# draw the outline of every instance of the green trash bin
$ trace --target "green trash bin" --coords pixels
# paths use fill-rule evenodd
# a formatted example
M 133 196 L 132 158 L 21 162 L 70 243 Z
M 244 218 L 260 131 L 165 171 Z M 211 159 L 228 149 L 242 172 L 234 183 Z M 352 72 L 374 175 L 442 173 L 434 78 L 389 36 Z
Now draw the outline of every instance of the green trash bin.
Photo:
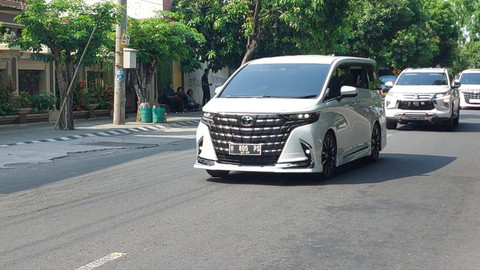
M 144 123 L 152 123 L 152 108 L 140 108 L 141 116 L 141 122 Z
M 165 108 L 161 107 L 157 108 L 154 108 L 152 109 L 153 123 L 161 123 L 165 122 Z

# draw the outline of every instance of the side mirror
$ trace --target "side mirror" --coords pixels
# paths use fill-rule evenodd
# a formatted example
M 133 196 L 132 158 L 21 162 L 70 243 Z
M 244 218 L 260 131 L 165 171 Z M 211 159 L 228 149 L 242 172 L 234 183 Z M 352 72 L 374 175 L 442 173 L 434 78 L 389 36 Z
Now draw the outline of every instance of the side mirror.
M 215 95 L 216 95 L 222 91 L 223 87 L 221 86 L 218 87 L 214 89 L 216 90 L 214 91 Z
M 460 81 L 457 79 L 455 79 L 452 84 L 452 87 L 455 88 L 459 88 L 461 85 Z
M 385 88 L 388 89 L 394 88 L 393 87 L 393 82 L 391 81 L 387 81 L 385 84 Z
M 346 97 L 354 97 L 358 95 L 358 91 L 356 87 L 350 86 L 346 86 L 346 85 L 341 87 L 340 92 L 341 96 Z

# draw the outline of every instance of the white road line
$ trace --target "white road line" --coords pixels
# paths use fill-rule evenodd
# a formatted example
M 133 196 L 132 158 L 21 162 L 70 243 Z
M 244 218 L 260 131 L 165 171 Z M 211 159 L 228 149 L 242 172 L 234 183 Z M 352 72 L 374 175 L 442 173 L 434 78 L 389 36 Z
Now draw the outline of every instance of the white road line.
M 102 258 L 89 263 L 86 265 L 76 269 L 77 270 L 91 270 L 97 268 L 110 261 L 112 261 L 126 255 L 126 253 L 112 253 Z
M 149 129 L 142 127 L 138 127 L 136 128 L 144 131 L 148 131 Z
M 33 143 L 41 143 L 41 141 L 35 140 L 33 141 L 31 142 Z
M 66 137 L 61 137 L 60 139 L 64 141 L 70 140 L 70 138 Z
M 16 145 L 25 145 L 25 143 L 23 142 L 20 142 L 16 143 Z
M 96 133 L 104 136 L 110 136 L 112 135 L 104 132 L 98 132 Z
M 52 142 L 59 142 L 57 140 L 53 139 L 46 139 L 47 141 Z
M 130 132 L 126 130 L 118 130 L 118 132 L 121 132 L 125 134 L 130 134 Z
M 132 128 L 128 129 L 134 132 L 139 132 L 139 130 Z
M 8 145 L 0 145 L 0 148 L 4 147 L 8 147 Z
M 74 135 L 72 136 L 78 139 L 82 139 L 83 137 L 79 135 Z
M 109 131 L 110 134 L 118 135 L 122 134 L 116 131 Z
M 86 136 L 91 137 L 97 137 L 97 136 L 91 133 L 87 133 L 89 134 L 85 134 Z
M 393 135 L 394 134 L 387 134 L 387 138 Z
M 178 138 L 187 139 L 191 139 L 195 138 L 195 135 L 136 135 L 134 136 L 140 137 L 157 138 Z

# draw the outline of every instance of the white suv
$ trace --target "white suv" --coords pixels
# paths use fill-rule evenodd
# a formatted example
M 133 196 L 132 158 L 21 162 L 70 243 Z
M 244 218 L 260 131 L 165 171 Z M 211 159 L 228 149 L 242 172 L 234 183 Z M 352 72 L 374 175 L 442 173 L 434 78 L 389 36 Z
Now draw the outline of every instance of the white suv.
M 444 68 L 421 68 L 417 69 L 405 69 L 399 76 L 394 85 L 390 82 L 385 85 L 391 88 L 385 98 L 385 104 L 388 129 L 395 129 L 398 123 L 402 124 L 419 122 L 420 123 L 436 123 L 443 124 L 447 130 L 451 130 L 454 126 L 458 125 L 460 112 L 460 100 L 458 90 L 460 83 L 457 81 L 453 82 L 448 70 Z
M 336 167 L 362 157 L 369 157 L 373 160 L 378 159 L 379 153 L 386 145 L 385 115 L 380 94 L 375 60 L 361 58 L 360 57 L 310 56 L 288 56 L 258 59 L 243 65 L 228 79 L 224 85 L 216 89 L 216 95 L 203 108 L 204 114 L 198 127 L 196 138 L 196 159 L 195 168 L 206 169 L 211 176 L 218 177 L 226 176 L 231 171 L 289 173 L 321 173 L 327 178 L 332 176 Z
M 480 108 L 480 69 L 469 69 L 471 70 L 466 70 L 461 73 L 460 77 L 460 81 L 461 85 L 459 89 L 460 93 L 460 105 L 462 108 L 469 107 Z

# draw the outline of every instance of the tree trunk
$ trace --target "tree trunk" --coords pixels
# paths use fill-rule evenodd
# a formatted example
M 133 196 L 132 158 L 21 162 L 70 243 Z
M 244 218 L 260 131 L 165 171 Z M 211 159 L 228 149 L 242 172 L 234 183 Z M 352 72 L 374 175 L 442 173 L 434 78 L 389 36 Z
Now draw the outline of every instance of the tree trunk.
M 67 98 L 67 92 L 69 83 L 67 79 L 66 79 L 64 75 L 67 71 L 62 69 L 62 67 L 59 61 L 55 61 L 57 81 L 59 89 L 60 99 L 60 104 L 62 104 L 66 98 L 65 106 L 60 116 L 58 125 L 59 129 L 64 130 L 74 130 L 73 113 L 73 91 L 71 91 Z
M 250 61 L 258 45 L 257 40 L 250 37 L 248 37 L 248 39 L 246 47 L 246 52 L 242 61 L 242 65 Z

